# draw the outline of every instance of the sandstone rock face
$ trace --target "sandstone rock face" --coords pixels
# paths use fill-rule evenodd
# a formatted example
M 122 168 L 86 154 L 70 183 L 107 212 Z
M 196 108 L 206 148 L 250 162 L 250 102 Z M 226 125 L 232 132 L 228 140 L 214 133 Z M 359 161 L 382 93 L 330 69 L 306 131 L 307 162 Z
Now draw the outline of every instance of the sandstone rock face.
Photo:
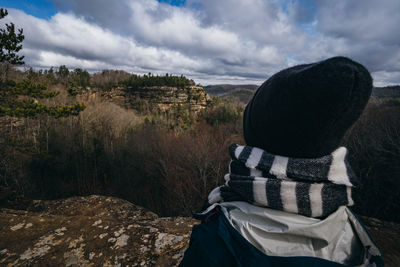
M 179 263 L 188 244 L 191 228 L 197 222 L 190 218 L 179 217 L 169 218 L 170 217 L 160 218 L 155 214 L 121 199 L 111 197 L 96 196 L 76 197 L 63 200 L 49 201 L 35 201 L 30 211 L 0 208 L 0 266 L 175 266 Z
M 75 197 L 62 200 L 48 201 L 24 201 L 14 207 L 26 210 L 0 208 L 0 266 L 177 266 L 182 258 L 184 252 L 188 246 L 192 225 L 199 223 L 192 218 L 182 217 L 159 217 L 155 214 L 131 203 L 117 198 L 93 195 L 88 197 Z M 375 239 L 382 252 L 386 266 L 400 266 L 400 225 L 366 217 L 361 218 Z
M 115 88 L 109 92 L 103 92 L 102 96 L 126 108 L 131 108 L 140 109 L 142 105 L 146 104 L 162 112 L 172 111 L 180 106 L 187 109 L 188 107 L 195 114 L 206 107 L 211 98 L 201 86 L 188 86 L 184 88 L 161 86 L 155 86 L 153 87 L 145 87 L 134 90 L 130 90 L 127 88 L 121 87 Z

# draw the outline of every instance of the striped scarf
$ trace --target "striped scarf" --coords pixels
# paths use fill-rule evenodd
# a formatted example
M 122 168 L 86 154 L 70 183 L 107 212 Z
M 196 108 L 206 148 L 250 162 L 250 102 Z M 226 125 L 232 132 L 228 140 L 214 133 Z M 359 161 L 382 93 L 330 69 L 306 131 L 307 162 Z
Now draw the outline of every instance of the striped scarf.
M 326 217 L 343 205 L 353 205 L 351 194 L 351 187 L 358 185 L 358 180 L 347 161 L 347 151 L 346 147 L 340 147 L 328 155 L 318 158 L 290 158 L 271 154 L 259 148 L 233 144 L 228 148 L 232 159 L 229 168 L 229 173 L 225 175 L 226 184 L 212 190 L 208 197 L 207 206 L 217 203 L 228 201 L 245 201 L 259 206 L 263 206 L 311 217 Z

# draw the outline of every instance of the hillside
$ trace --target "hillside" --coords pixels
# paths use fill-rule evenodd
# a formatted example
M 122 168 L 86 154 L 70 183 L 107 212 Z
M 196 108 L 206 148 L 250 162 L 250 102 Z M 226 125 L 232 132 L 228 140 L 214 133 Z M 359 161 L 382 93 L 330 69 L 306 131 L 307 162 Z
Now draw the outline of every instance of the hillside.
M 99 73 L 89 74 L 86 70 L 77 69 L 70 71 L 63 65 L 58 68 L 36 72 L 32 68 L 24 72 L 17 69 L 11 69 L 9 80 L 0 86 L 15 94 L 9 95 L 4 94 L 0 96 L 0 109 L 5 115 L 19 117 L 32 117 L 36 115 L 46 113 L 63 118 L 68 114 L 56 114 L 58 110 L 62 111 L 65 105 L 78 104 L 79 110 L 73 114 L 75 115 L 84 109 L 83 104 L 94 100 L 113 102 L 124 108 L 137 110 L 141 115 L 168 114 L 186 113 L 192 117 L 207 106 L 211 99 L 202 86 L 196 86 L 194 81 L 183 76 L 177 76 L 166 74 L 162 76 L 150 74 L 138 75 L 116 70 L 105 70 Z M 22 101 L 22 94 L 28 101 Z M 51 106 L 56 106 L 53 110 Z
M 213 96 L 217 96 L 223 98 L 232 99 L 237 100 L 243 103 L 247 103 L 251 98 L 255 91 L 257 90 L 258 86 L 256 85 L 235 85 L 225 84 L 221 84 L 219 85 L 213 85 L 205 86 L 204 88 L 209 95 Z
M 376 97 L 377 98 L 400 98 L 400 85 L 396 85 L 394 86 L 379 87 L 375 87 L 374 86 L 372 95 Z
M 222 98 L 233 99 L 237 100 L 243 103 L 248 103 L 252 96 L 259 86 L 257 85 L 239 85 L 221 84 L 219 85 L 213 85 L 205 86 L 204 89 L 212 96 L 217 96 Z M 378 87 L 373 88 L 372 96 L 379 99 L 386 98 L 400 98 L 400 85 L 394 85 L 396 86 Z
M 254 91 L 259 87 L 256 85 L 240 85 L 224 84 L 220 84 L 218 85 L 209 85 L 204 87 L 207 92 L 212 96 L 223 95 L 223 94 L 231 92 L 235 90 L 245 90 Z

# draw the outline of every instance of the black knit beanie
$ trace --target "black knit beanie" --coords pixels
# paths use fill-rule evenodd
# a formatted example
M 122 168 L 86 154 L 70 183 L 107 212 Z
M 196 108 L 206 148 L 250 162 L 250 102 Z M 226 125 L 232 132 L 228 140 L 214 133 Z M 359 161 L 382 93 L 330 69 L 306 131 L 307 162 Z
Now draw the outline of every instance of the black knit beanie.
M 372 90 L 372 79 L 370 74 L 364 66 L 345 57 L 335 57 L 316 63 L 295 66 L 276 73 L 260 86 L 246 107 L 243 120 L 244 136 L 247 145 L 261 148 L 273 154 L 291 157 L 306 158 L 315 158 L 329 154 L 339 147 L 346 131 L 359 117 L 366 106 Z

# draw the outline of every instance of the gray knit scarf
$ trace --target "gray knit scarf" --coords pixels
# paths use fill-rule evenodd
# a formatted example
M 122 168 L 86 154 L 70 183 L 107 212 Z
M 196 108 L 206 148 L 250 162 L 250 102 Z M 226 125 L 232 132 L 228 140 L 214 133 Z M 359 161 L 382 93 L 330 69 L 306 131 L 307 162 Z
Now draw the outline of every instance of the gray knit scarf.
M 228 201 L 245 201 L 259 206 L 263 206 L 311 217 L 325 217 L 335 211 L 340 206 L 345 205 L 352 206 L 353 202 L 351 195 L 351 189 L 359 183 L 347 160 L 347 151 L 346 147 L 340 147 L 328 155 L 318 158 L 290 158 L 271 154 L 259 148 L 233 144 L 228 148 L 232 159 L 230 163 L 229 173 L 225 175 L 226 184 L 212 190 L 208 197 L 207 206 L 217 203 Z

